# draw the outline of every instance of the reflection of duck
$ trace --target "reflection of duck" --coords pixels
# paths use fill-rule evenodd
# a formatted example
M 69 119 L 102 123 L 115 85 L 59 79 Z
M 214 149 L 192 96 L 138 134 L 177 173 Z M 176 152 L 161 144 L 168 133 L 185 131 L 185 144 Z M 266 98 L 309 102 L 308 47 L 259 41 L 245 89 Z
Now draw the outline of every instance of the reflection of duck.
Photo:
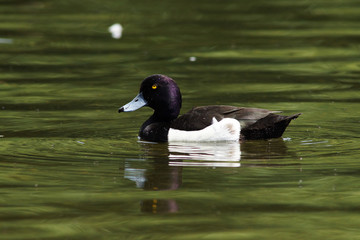
M 141 166 L 138 166 L 130 160 L 125 162 L 124 177 L 135 182 L 138 188 L 141 188 L 148 191 L 157 191 L 176 190 L 182 185 L 182 167 L 176 166 L 170 166 L 169 162 L 168 144 L 156 144 L 144 142 L 140 143 L 143 153 L 143 157 L 146 162 L 141 162 Z M 145 199 L 141 201 L 141 212 L 160 213 L 170 213 L 179 211 L 177 203 L 174 199 L 152 198 L 153 199 Z
M 285 157 L 293 159 L 298 159 L 297 153 L 289 151 L 288 150 L 286 142 L 281 138 L 273 139 L 265 141 L 246 141 L 241 143 L 242 160 L 243 162 L 242 167 L 249 167 L 274 166 L 272 165 L 279 166 L 293 164 L 298 164 L 297 160 L 293 163 L 289 163 L 289 161 L 285 161 L 286 163 L 279 161 Z
M 237 142 L 198 143 L 190 142 L 183 143 L 182 141 L 177 143 L 170 143 L 168 147 L 169 147 L 169 156 L 170 162 L 168 163 L 172 166 L 194 166 L 217 167 L 240 167 L 240 161 L 241 155 L 240 148 L 240 144 Z
M 265 160 L 275 158 L 277 159 L 282 156 L 287 155 L 287 149 L 285 143 L 282 139 L 274 139 L 269 141 L 249 141 L 241 143 L 235 142 L 203 143 L 159 143 L 139 142 L 140 146 L 143 153 L 140 162 L 130 159 L 125 162 L 124 177 L 135 182 L 137 187 L 149 191 L 171 191 L 179 189 L 182 185 L 183 167 L 240 167 L 240 159 L 245 160 L 245 164 L 241 165 L 246 167 L 253 166 L 263 166 Z M 164 194 L 159 192 L 159 196 L 155 192 L 153 198 L 145 199 L 141 201 L 141 211 L 155 213 L 174 212 L 178 211 L 179 207 L 175 199 L 167 199 Z M 272 163 L 267 162 L 266 166 Z
M 141 203 L 141 210 L 142 212 L 161 213 L 174 213 L 178 211 L 179 209 L 178 205 L 176 201 L 172 199 L 149 199 L 145 200 L 142 200 Z
M 139 133 L 141 139 L 149 141 L 159 142 L 171 140 L 172 141 L 209 141 L 224 140 L 245 139 L 264 139 L 280 137 L 283 133 L 291 120 L 296 118 L 301 114 L 296 114 L 289 116 L 283 116 L 275 114 L 276 112 L 263 109 L 216 105 L 212 106 L 197 107 L 178 118 L 182 102 L 180 90 L 174 80 L 169 77 L 162 75 L 153 75 L 146 78 L 141 85 L 139 94 L 129 103 L 120 108 L 118 112 L 125 112 L 134 111 L 144 106 L 148 106 L 154 109 L 154 113 L 142 126 Z M 241 136 L 240 133 L 240 124 L 241 126 Z M 224 123 L 221 121 L 229 121 Z M 216 130 L 218 126 L 220 130 Z M 226 133 L 223 137 L 222 133 Z
M 250 159 L 266 159 L 277 158 L 284 155 L 288 154 L 288 150 L 286 145 L 283 139 L 281 138 L 277 138 L 279 139 L 273 139 L 265 141 L 250 141 L 242 142 L 241 145 L 241 150 L 243 154 L 243 159 L 249 160 Z
M 143 157 L 146 162 L 142 162 L 142 165 L 137 166 L 131 161 L 127 161 L 125 164 L 125 177 L 135 182 L 139 188 L 143 188 L 145 190 L 155 191 L 168 190 L 175 190 L 179 188 L 182 182 L 182 168 L 169 165 L 168 148 L 167 144 L 155 144 L 145 142 L 141 144 L 140 142 L 144 156 Z

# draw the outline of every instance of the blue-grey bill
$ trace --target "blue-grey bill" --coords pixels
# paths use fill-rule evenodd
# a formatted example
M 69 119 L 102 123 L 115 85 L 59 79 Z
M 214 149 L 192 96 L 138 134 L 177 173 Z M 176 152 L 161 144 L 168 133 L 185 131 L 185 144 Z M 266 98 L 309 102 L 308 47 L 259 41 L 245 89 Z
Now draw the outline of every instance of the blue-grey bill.
M 147 102 L 143 97 L 142 93 L 140 92 L 132 101 L 125 105 L 120 108 L 119 108 L 118 112 L 129 112 L 134 111 L 142 107 L 147 105 Z

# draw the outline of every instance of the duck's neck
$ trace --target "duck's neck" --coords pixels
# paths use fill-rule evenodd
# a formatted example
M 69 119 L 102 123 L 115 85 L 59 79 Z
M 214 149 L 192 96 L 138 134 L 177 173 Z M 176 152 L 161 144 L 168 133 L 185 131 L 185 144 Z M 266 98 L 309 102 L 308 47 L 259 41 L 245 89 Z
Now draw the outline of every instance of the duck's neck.
M 153 140 L 156 141 L 160 139 L 160 141 L 167 141 L 167 136 L 170 126 L 171 122 L 178 117 L 180 110 L 181 104 L 177 106 L 175 108 L 173 104 L 171 108 L 161 108 L 161 112 L 160 110 L 155 110 L 153 114 L 149 119 L 144 122 L 140 129 L 139 135 L 141 138 L 151 140 L 153 136 L 154 137 L 158 138 Z
M 171 118 L 168 116 L 163 116 L 157 112 L 155 111 L 153 115 L 146 121 L 143 123 L 140 129 L 139 133 L 139 137 L 148 141 L 160 142 L 164 142 L 168 140 L 168 134 L 170 127 L 171 121 L 175 118 Z
M 180 108 L 172 108 L 174 107 L 167 109 L 161 109 L 161 111 L 157 110 L 155 110 L 153 114 L 150 118 L 151 119 L 155 122 L 170 122 L 178 117 L 180 110 Z

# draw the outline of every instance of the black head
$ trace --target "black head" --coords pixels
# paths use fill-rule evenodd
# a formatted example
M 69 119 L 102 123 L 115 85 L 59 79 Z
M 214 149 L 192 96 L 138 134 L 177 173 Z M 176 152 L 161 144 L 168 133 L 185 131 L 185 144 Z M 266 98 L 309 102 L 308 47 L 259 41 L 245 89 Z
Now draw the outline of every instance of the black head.
M 134 111 L 144 106 L 149 106 L 155 110 L 154 116 L 162 120 L 166 121 L 175 119 L 179 114 L 181 107 L 182 100 L 180 91 L 175 81 L 169 77 L 164 75 L 156 74 L 157 75 L 152 75 L 144 79 L 141 85 L 139 93 L 131 102 L 125 105 L 119 109 L 119 112 L 123 112 Z

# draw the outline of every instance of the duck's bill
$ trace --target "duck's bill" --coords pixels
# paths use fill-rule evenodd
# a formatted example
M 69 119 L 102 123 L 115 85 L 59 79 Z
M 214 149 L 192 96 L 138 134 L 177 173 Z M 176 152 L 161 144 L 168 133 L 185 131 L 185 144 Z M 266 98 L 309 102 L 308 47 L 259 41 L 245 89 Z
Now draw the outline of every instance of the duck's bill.
M 134 111 L 142 107 L 147 105 L 147 102 L 143 97 L 142 93 L 140 92 L 132 101 L 125 105 L 120 108 L 119 109 L 118 111 L 119 113 L 124 112 L 129 112 Z

